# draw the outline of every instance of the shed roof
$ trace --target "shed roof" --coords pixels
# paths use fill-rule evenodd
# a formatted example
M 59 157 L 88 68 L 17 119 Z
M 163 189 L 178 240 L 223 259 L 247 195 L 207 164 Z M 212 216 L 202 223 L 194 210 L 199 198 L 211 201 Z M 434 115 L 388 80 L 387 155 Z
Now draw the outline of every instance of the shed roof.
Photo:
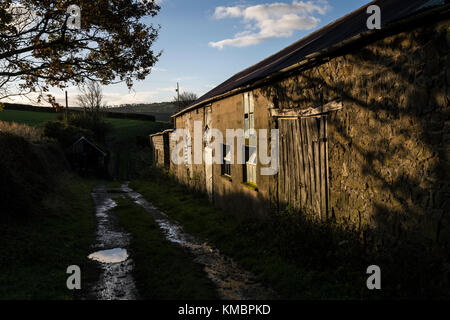
M 75 143 L 71 144 L 73 145 L 69 148 L 73 150 L 74 147 L 78 144 L 82 142 L 85 142 L 92 146 L 95 149 L 105 157 L 107 156 L 107 153 L 106 153 L 93 143 L 83 136 L 84 137 L 79 138 Z
M 150 134 L 150 137 L 160 136 L 166 134 L 170 133 L 174 131 L 174 129 L 166 129 L 168 130 L 164 130 L 164 131 L 153 134 Z
M 368 31 L 367 26 L 367 7 L 371 5 L 378 5 L 381 9 L 382 27 L 403 19 L 429 8 L 444 5 L 447 0 L 375 0 L 320 29 L 260 62 L 236 74 L 224 82 L 201 97 L 185 110 L 198 106 L 213 98 L 256 81 L 300 62 L 313 53 L 319 52 L 358 35 Z M 174 116 L 184 113 L 183 111 Z

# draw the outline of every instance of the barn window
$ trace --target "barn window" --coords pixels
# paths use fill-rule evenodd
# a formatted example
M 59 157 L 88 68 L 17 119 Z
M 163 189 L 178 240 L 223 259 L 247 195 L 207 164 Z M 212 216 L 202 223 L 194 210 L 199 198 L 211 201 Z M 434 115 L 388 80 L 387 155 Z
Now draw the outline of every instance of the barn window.
M 244 93 L 244 126 L 245 138 L 249 138 L 249 131 L 250 129 L 254 129 L 254 101 L 253 94 L 254 93 L 250 92 L 248 93 Z
M 244 171 L 243 169 L 244 175 L 244 182 L 247 183 L 256 185 L 257 181 L 256 180 L 257 158 L 257 148 L 252 146 L 246 146 L 245 149 L 245 158 Z
M 192 144 L 190 135 L 186 134 L 188 135 L 185 135 L 184 140 L 185 141 L 183 150 L 184 162 L 185 165 L 190 165 L 192 162 Z
M 231 147 L 228 145 L 223 144 L 223 158 L 222 171 L 222 175 L 231 176 Z

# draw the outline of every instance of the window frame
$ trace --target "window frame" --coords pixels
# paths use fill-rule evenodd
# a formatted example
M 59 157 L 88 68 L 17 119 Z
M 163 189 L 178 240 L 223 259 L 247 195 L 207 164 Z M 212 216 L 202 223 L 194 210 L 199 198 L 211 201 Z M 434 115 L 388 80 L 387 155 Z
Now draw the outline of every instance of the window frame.
M 256 186 L 257 186 L 257 150 L 256 146 L 250 146 L 246 145 L 245 148 L 245 162 L 243 165 L 243 179 L 244 183 L 249 185 Z M 255 149 L 252 153 L 252 157 L 250 157 L 250 149 Z M 251 158 L 254 158 L 255 162 L 256 163 L 250 163 Z
M 249 131 L 253 129 L 253 131 L 255 126 L 254 121 L 254 99 L 253 92 L 250 91 L 243 94 L 243 110 L 244 124 L 244 128 L 245 138 L 249 140 L 250 134 L 249 136 Z
M 243 93 L 243 116 L 244 122 L 245 144 L 245 161 L 243 165 L 243 182 L 248 185 L 255 187 L 257 186 L 257 150 L 256 145 L 252 145 L 256 142 L 253 136 L 250 136 L 250 130 L 254 131 L 255 127 L 255 117 L 254 112 L 255 108 L 254 101 L 254 96 L 252 91 Z M 251 161 L 256 163 L 249 163 L 250 159 Z M 250 152 L 252 148 L 255 151 Z M 252 155 L 250 158 L 250 153 Z
M 231 146 L 224 144 L 222 144 L 222 159 L 221 172 L 222 176 L 232 177 L 231 176 L 231 159 L 228 159 L 228 157 L 231 152 Z M 228 150 L 226 149 L 229 148 Z

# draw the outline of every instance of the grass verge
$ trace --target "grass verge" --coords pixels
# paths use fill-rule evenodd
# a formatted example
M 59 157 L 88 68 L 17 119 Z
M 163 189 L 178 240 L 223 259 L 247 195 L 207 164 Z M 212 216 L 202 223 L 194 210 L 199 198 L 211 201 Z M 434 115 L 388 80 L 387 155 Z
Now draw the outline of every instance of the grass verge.
M 43 199 L 42 208 L 38 213 L 9 220 L 8 223 L 0 224 L 0 242 L 2 246 L 2 253 L 0 257 L 0 299 L 14 299 L 63 300 L 70 300 L 78 298 L 80 293 L 68 290 L 66 286 L 67 277 L 66 270 L 69 265 L 78 265 L 82 269 L 82 285 L 96 276 L 91 273 L 83 273 L 85 269 L 94 270 L 90 268 L 85 268 L 87 261 L 86 257 L 95 238 L 95 228 L 96 224 L 93 205 L 90 194 L 95 182 L 84 180 L 65 174 L 59 178 L 63 182 L 57 192 L 52 192 Z
M 142 299 L 155 300 L 197 300 L 218 299 L 217 294 L 213 284 L 207 277 L 201 266 L 193 262 L 189 253 L 166 240 L 151 215 L 142 208 L 133 203 L 130 199 L 118 199 L 118 205 L 113 212 L 118 216 L 120 223 L 132 236 L 130 251 L 135 264 L 134 275 Z
M 308 215 L 290 211 L 275 213 L 263 219 L 228 213 L 216 208 L 210 204 L 205 196 L 191 191 L 157 170 L 152 169 L 145 180 L 133 181 L 130 186 L 167 214 L 183 225 L 187 231 L 209 242 L 225 254 L 235 259 L 244 268 L 254 273 L 261 281 L 274 289 L 283 299 L 398 299 L 449 298 L 448 273 L 440 251 L 436 252 L 426 248 L 426 243 L 404 241 L 396 243 L 388 243 L 379 248 L 373 234 L 363 234 L 347 226 L 331 222 L 323 223 L 311 219 Z M 366 272 L 369 265 L 379 265 L 382 270 L 382 290 L 368 290 L 366 284 L 368 276 Z
M 211 205 L 204 195 L 191 192 L 185 187 L 158 172 L 145 180 L 135 180 L 129 186 L 137 191 L 167 214 L 182 224 L 187 231 L 207 241 L 235 260 L 245 269 L 256 275 L 260 281 L 273 288 L 284 299 L 346 299 L 379 298 L 366 288 L 366 275 L 367 261 L 363 259 L 362 249 L 354 245 L 355 241 L 348 237 L 352 234 L 335 230 L 333 226 L 316 225 L 311 221 L 294 218 L 288 214 L 270 217 L 265 220 L 248 219 L 225 212 Z

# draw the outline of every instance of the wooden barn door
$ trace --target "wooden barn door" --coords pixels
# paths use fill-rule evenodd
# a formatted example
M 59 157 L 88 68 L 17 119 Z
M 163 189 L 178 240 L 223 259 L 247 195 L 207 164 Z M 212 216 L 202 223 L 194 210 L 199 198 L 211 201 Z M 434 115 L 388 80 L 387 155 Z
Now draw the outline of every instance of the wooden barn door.
M 328 215 L 329 196 L 328 175 L 327 115 L 320 116 L 300 118 L 279 118 L 278 122 L 280 133 L 280 169 L 278 177 L 278 185 L 279 201 L 282 206 L 289 205 L 295 209 L 311 211 L 318 215 L 322 219 L 327 219 Z

